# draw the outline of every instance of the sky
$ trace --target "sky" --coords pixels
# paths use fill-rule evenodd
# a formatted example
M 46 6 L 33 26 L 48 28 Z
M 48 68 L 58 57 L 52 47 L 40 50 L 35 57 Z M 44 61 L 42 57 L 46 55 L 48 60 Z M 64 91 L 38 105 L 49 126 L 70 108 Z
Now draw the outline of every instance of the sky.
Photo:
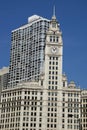
M 0 69 L 5 66 L 9 66 L 10 57 L 11 37 L 11 31 L 25 24 L 27 24 L 28 17 L 35 14 L 39 15 L 48 19 L 51 19 L 53 12 L 52 12 L 54 4 L 56 8 L 56 15 L 57 19 L 60 24 L 61 29 L 63 37 L 63 73 L 65 73 L 67 75 L 69 83 L 71 80 L 75 81 L 76 85 L 79 86 L 84 89 L 87 89 L 87 0 L 6 0 L 0 0 Z

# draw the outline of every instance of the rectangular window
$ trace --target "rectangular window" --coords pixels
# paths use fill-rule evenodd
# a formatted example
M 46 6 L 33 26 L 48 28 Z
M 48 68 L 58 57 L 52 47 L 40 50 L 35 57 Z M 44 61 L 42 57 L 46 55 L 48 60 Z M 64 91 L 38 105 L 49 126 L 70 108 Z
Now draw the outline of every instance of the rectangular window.
M 43 86 L 43 79 L 41 82 L 41 86 Z
M 56 42 L 58 42 L 58 37 L 56 37 Z
M 52 42 L 52 36 L 50 36 L 50 42 Z

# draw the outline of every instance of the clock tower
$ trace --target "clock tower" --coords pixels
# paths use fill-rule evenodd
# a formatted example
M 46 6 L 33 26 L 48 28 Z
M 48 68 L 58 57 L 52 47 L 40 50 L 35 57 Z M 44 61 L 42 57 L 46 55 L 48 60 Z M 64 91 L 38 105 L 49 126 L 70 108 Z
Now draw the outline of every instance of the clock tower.
M 56 120 L 56 122 L 55 129 L 62 130 L 62 113 L 61 115 L 62 111 L 62 59 L 63 51 L 62 53 L 63 45 L 62 38 L 62 34 L 60 30 L 60 26 L 56 19 L 56 17 L 57 16 L 53 15 L 49 25 L 49 28 L 46 34 L 46 38 L 45 53 L 45 71 L 44 94 L 44 106 L 48 106 L 46 107 L 44 107 L 44 112 L 43 110 L 44 115 L 45 119 L 44 117 L 45 124 L 47 123 L 48 128 L 50 123 L 51 124 L 52 122 L 48 120 L 54 120 L 53 124 L 54 122 L 54 125 Z M 56 117 L 56 115 L 59 119 L 57 121 Z M 51 111 L 52 109 L 52 114 L 50 114 L 51 113 L 50 109 Z M 46 117 L 48 115 L 47 119 L 46 121 Z M 56 109 L 56 113 L 55 115 L 55 111 Z M 46 125 L 43 126 L 46 127 Z M 54 108 L 55 106 L 55 110 Z M 49 114 L 49 110 L 50 112 Z
M 48 89 L 62 89 L 62 62 L 63 50 L 62 52 L 63 48 L 62 36 L 62 32 L 60 30 L 60 26 L 56 19 L 55 13 L 52 17 L 52 18 L 49 25 L 49 29 L 46 34 L 46 39 L 45 54 L 45 87 Z

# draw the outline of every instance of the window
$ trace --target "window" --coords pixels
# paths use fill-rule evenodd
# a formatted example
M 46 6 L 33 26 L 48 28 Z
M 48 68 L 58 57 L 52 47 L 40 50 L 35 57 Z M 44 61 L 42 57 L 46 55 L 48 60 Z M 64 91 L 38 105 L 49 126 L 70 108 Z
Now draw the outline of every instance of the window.
M 65 109 L 63 107 L 62 112 L 65 112 Z
M 63 87 L 65 87 L 65 80 L 63 83 Z
M 40 92 L 40 95 L 43 95 L 43 92 Z
M 62 121 L 63 124 L 65 122 L 63 118 Z
M 65 106 L 65 103 L 63 103 L 62 106 Z
M 42 116 L 42 113 L 40 111 L 40 116 Z
M 41 86 L 43 86 L 43 80 L 41 80 Z
M 55 36 L 53 36 L 53 42 L 55 42 Z
M 40 111 L 42 111 L 42 107 L 40 107 Z
M 62 124 L 62 128 L 64 128 L 64 124 Z
M 62 114 L 62 117 L 65 117 L 65 114 Z
M 42 118 L 39 118 L 40 123 L 42 120 Z
M 56 124 L 54 124 L 54 128 L 56 128 Z
M 52 42 L 52 36 L 50 36 L 50 42 Z
M 56 42 L 58 42 L 58 37 L 56 37 Z
M 63 96 L 65 96 L 65 93 L 63 93 Z
M 23 126 L 25 126 L 25 123 L 23 123 Z
M 65 98 L 63 98 L 63 101 L 65 101 Z
M 39 127 L 41 127 L 41 124 L 39 124 Z
M 55 35 L 51 36 L 50 37 L 50 42 L 58 42 L 58 38 L 59 40 L 58 36 L 53 36 Z

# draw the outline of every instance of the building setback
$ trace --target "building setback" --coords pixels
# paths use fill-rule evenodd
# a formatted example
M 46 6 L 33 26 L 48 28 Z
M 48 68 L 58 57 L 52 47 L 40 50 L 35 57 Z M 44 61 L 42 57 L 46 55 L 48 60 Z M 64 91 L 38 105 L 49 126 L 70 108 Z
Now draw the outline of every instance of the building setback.
M 9 77 L 9 82 L 8 87 L 4 90 L 3 90 L 1 95 L 0 120 L 0 130 L 79 130 L 83 126 L 81 120 L 81 92 L 80 88 L 76 86 L 76 84 L 72 81 L 68 83 L 66 75 L 61 71 L 63 71 L 62 67 L 63 57 L 63 46 L 62 35 L 59 24 L 54 13 L 51 20 L 46 19 L 36 15 L 30 17 L 28 21 L 29 23 L 13 31 L 12 32 L 12 37 L 11 54 L 10 58 Z M 86 130 L 85 127 L 84 130 Z

